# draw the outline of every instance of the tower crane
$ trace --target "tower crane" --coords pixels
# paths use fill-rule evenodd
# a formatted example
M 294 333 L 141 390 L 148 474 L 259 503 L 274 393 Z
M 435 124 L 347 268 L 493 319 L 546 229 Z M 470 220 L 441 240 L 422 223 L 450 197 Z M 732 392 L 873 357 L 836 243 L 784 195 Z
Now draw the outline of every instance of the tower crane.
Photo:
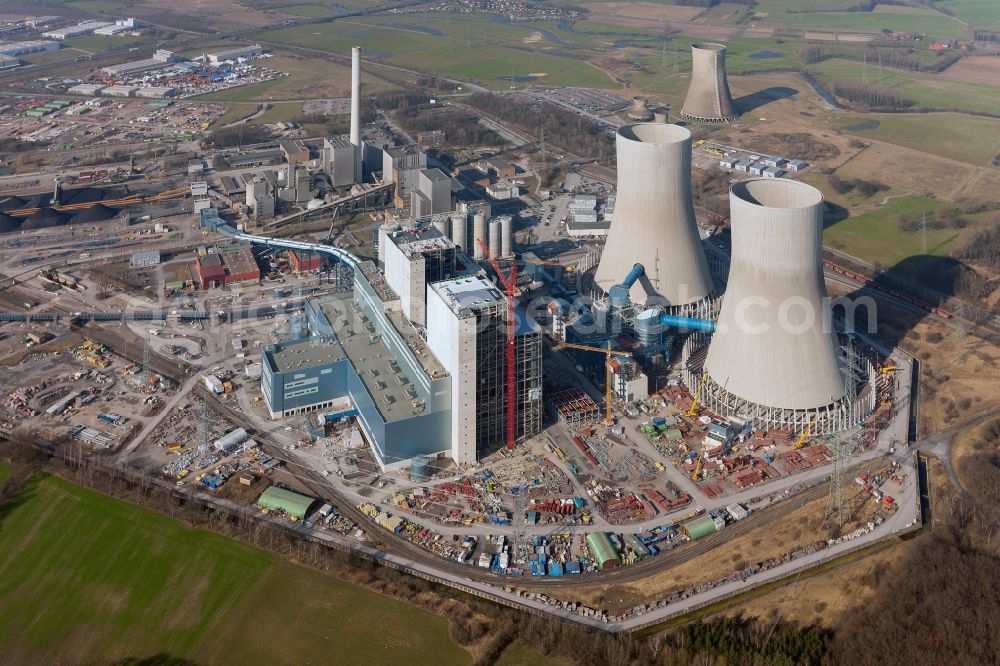
M 516 357 L 516 335 L 515 306 L 517 271 L 515 264 L 511 266 L 509 273 L 505 276 L 498 263 L 491 253 L 487 244 L 481 239 L 476 239 L 484 254 L 505 289 L 507 302 L 506 379 L 507 402 L 506 407 L 506 445 L 508 450 L 514 450 L 516 441 Z
M 631 357 L 631 352 L 611 349 L 611 340 L 608 340 L 606 348 L 563 342 L 558 345 L 556 349 L 568 348 L 601 353 L 605 354 L 606 360 L 606 408 L 605 425 L 609 426 L 613 424 L 612 410 L 612 373 L 610 364 L 613 356 L 620 356 Z

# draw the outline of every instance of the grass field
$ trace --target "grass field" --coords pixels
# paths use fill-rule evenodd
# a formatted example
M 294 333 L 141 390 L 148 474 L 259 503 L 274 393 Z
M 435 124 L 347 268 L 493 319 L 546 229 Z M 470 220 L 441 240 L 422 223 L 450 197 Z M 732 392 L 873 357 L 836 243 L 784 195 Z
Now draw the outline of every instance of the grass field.
M 449 640 L 446 620 L 403 603 L 286 562 L 260 551 L 207 532 L 190 529 L 168 518 L 72 485 L 58 478 L 45 477 L 16 498 L 0 516 L 0 663 L 105 663 L 125 657 L 144 657 L 161 653 L 202 663 L 385 663 L 391 661 L 440 665 L 468 663 L 469 655 Z
M 84 36 L 68 39 L 62 42 L 65 47 L 77 48 L 90 53 L 101 53 L 113 49 L 145 41 L 145 38 L 128 35 L 117 35 L 113 36 L 95 35 L 84 35 Z
M 333 9 L 327 6 L 315 5 L 308 5 L 304 4 L 300 5 L 285 6 L 280 8 L 281 13 L 305 17 L 317 17 L 334 15 L 335 13 Z
M 475 81 L 494 88 L 505 88 L 510 84 L 503 78 L 536 75 L 541 82 L 557 85 L 610 87 L 615 85 L 607 75 L 577 58 L 564 57 L 532 43 L 535 31 L 529 26 L 492 23 L 486 15 L 478 14 L 447 15 L 443 18 L 436 14 L 411 14 L 404 17 L 380 16 L 376 18 L 352 19 L 326 24 L 297 26 L 261 34 L 262 40 L 312 47 L 338 53 L 349 53 L 351 46 L 360 43 L 373 45 L 368 51 L 370 55 L 390 63 L 434 74 Z
M 960 21 L 945 16 L 937 12 L 912 8 L 900 8 L 913 11 L 865 12 L 813 12 L 784 15 L 777 17 L 778 22 L 789 28 L 810 29 L 832 31 L 878 32 L 884 29 L 889 29 L 901 32 L 913 32 L 928 35 L 935 39 L 954 38 L 964 38 L 967 34 L 967 26 Z
M 756 9 L 760 13 L 767 13 L 810 12 L 823 11 L 832 12 L 845 10 L 858 5 L 858 0 L 758 0 Z
M 914 114 L 905 115 L 893 114 L 868 114 L 863 117 L 853 116 L 845 118 L 838 123 L 840 130 L 865 138 L 876 139 L 980 166 L 988 165 L 1000 150 L 1000 122 L 994 119 L 971 117 L 958 114 L 943 113 L 922 115 Z M 871 120 L 878 121 L 878 128 L 859 131 L 851 128 Z
M 948 2 L 942 5 L 954 13 L 957 18 L 981 28 L 1000 29 L 1000 4 L 990 0 L 948 0 Z
M 514 640 L 501 654 L 495 663 L 494 661 L 495 666 L 561 666 L 566 663 L 562 661 L 545 657 L 520 640 Z
M 1000 97 L 1000 80 L 993 86 L 964 82 L 933 74 L 908 72 L 883 67 L 881 74 L 882 84 L 916 102 L 916 108 L 954 108 L 981 111 L 996 112 L 997 102 Z M 863 80 L 864 64 L 859 62 L 832 59 L 809 67 L 822 80 L 827 83 L 836 79 L 844 79 L 859 82 Z M 877 83 L 879 75 L 876 67 L 868 63 L 868 79 L 870 83 Z
M 925 212 L 935 211 L 943 206 L 942 202 L 922 197 L 908 197 L 890 200 L 886 205 L 851 217 L 829 226 L 824 231 L 824 244 L 872 263 L 876 262 L 886 267 L 891 267 L 906 259 L 919 255 L 946 256 L 960 234 L 960 230 L 952 229 L 928 230 L 926 234 L 926 253 L 923 247 L 923 235 L 919 233 L 908 234 L 900 232 L 896 225 L 897 216 L 903 213 L 918 216 Z
M 36 64 L 58 62 L 75 59 L 76 57 L 88 55 L 86 52 L 72 48 L 61 48 L 57 50 L 45 52 L 38 52 L 30 54 L 26 54 L 18 57 L 23 63 L 32 64 Z

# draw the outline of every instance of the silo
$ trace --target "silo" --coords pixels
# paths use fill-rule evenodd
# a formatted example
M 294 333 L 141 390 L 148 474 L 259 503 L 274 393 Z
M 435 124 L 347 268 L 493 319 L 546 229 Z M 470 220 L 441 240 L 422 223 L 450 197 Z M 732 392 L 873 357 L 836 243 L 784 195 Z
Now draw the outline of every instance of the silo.
M 467 242 L 467 217 L 465 212 L 457 211 L 451 215 L 451 240 L 456 246 L 467 250 L 466 240 Z
M 291 314 L 289 317 L 288 322 L 290 338 L 292 341 L 301 340 L 308 337 L 308 322 L 303 314 L 297 312 Z
M 730 191 L 732 230 L 732 257 L 727 290 L 704 366 L 710 378 L 728 393 L 753 404 L 782 409 L 805 410 L 828 406 L 846 395 L 823 277 L 822 250 L 822 192 L 802 182 L 779 179 L 753 179 L 734 184 Z
M 448 217 L 444 215 L 438 215 L 433 218 L 432 225 L 442 236 L 446 238 L 449 237 L 450 227 L 450 221 Z
M 725 62 L 726 45 L 714 43 L 694 43 L 692 47 L 692 68 L 691 81 L 681 114 L 690 119 L 714 123 L 730 122 L 738 116 L 728 85 Z
M 647 309 L 638 315 L 634 323 L 635 328 L 636 340 L 640 346 L 646 349 L 654 349 L 661 346 L 663 339 L 662 327 L 659 324 L 659 312 L 655 309 Z
M 513 256 L 512 246 L 513 230 L 513 218 L 508 215 L 500 217 L 501 227 L 501 257 L 509 257 Z
M 479 261 L 485 257 L 479 241 L 487 242 L 487 220 L 484 212 L 478 211 L 473 214 L 473 242 L 474 258 Z
M 418 482 L 424 482 L 430 477 L 430 458 L 427 456 L 420 455 L 412 458 L 410 472 L 411 480 Z
M 491 255 L 496 258 L 501 256 L 501 234 L 502 228 L 501 221 L 496 218 L 489 221 L 489 250 Z
M 620 284 L 638 263 L 644 270 L 630 286 L 629 295 L 635 304 L 678 306 L 696 302 L 711 294 L 713 286 L 696 224 L 691 195 L 691 133 L 685 128 L 667 124 L 638 124 L 619 128 L 616 141 L 618 182 L 615 211 L 604 250 L 594 278 L 605 294 L 615 285 Z

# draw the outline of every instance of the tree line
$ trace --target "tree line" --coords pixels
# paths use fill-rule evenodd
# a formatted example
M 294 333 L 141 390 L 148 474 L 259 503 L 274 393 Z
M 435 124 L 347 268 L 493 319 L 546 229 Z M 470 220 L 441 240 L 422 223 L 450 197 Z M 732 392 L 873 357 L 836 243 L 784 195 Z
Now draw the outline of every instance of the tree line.
M 899 110 L 908 108 L 914 105 L 914 101 L 907 98 L 901 94 L 891 90 L 888 87 L 839 79 L 832 82 L 831 89 L 836 95 L 863 109 L 876 110 Z
M 613 156 L 615 152 L 614 140 L 589 119 L 548 103 L 534 103 L 514 96 L 477 92 L 468 98 L 469 105 L 503 121 L 519 127 L 539 138 L 543 129 L 546 142 L 581 156 L 602 158 Z

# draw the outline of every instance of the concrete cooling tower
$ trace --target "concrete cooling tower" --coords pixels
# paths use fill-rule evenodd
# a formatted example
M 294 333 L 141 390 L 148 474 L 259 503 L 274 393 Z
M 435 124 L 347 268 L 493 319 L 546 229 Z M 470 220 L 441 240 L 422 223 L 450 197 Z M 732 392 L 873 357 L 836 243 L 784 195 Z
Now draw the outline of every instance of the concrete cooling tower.
M 725 45 L 710 43 L 694 43 L 692 47 L 692 70 L 690 86 L 682 110 L 682 115 L 693 120 L 716 123 L 730 122 L 738 116 L 728 85 L 725 64 Z
M 595 278 L 598 285 L 605 293 L 623 281 L 637 263 L 642 265 L 643 273 L 629 288 L 629 298 L 637 305 L 683 306 L 701 300 L 712 293 L 713 285 L 696 225 L 691 196 L 691 133 L 682 127 L 668 124 L 638 124 L 621 127 L 617 134 L 617 190 L 615 212 Z
M 732 254 L 728 285 L 704 365 L 711 381 L 732 396 L 762 408 L 793 410 L 815 410 L 836 404 L 847 392 L 840 366 L 841 361 L 831 319 L 822 272 L 822 195 L 818 189 L 800 182 L 771 179 L 754 179 L 733 184 L 730 191 L 732 230 Z

